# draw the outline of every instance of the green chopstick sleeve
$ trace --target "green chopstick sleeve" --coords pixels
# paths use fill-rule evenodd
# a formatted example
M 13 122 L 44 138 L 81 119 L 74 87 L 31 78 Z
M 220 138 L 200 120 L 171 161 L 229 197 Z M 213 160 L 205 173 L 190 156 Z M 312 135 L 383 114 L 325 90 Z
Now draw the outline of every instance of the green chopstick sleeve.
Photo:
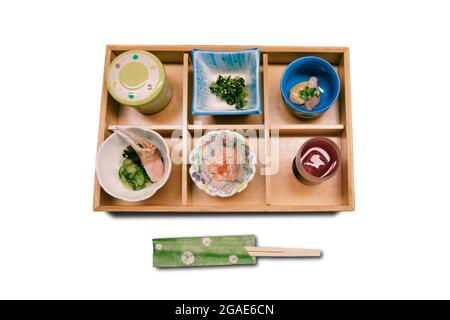
M 256 246 L 256 237 L 252 235 L 245 235 L 241 236 L 200 237 L 155 239 L 153 241 L 153 267 L 158 268 L 191 267 L 206 266 L 241 265 L 252 265 L 256 264 L 256 258 L 250 256 L 245 247 L 248 246 Z

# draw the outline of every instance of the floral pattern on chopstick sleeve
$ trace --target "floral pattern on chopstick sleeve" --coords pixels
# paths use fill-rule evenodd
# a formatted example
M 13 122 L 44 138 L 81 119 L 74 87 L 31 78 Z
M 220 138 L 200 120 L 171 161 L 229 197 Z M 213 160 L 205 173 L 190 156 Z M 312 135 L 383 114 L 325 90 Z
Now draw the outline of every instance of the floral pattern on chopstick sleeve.
M 153 266 L 157 268 L 184 267 L 234 265 L 252 265 L 256 264 L 256 258 L 250 256 L 244 247 L 249 246 L 256 246 L 256 237 L 252 235 L 245 235 L 243 236 L 200 237 L 155 239 L 153 241 Z

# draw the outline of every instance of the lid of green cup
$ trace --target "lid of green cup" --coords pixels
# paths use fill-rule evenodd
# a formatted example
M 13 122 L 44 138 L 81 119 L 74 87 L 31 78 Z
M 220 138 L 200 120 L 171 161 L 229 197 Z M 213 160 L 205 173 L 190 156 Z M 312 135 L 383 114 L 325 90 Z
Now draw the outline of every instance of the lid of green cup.
M 141 50 L 133 50 L 121 54 L 114 59 L 110 65 L 107 77 L 107 84 L 108 90 L 113 97 L 122 104 L 134 106 L 144 105 L 156 97 L 162 91 L 165 81 L 165 71 L 163 66 L 159 59 L 151 53 Z

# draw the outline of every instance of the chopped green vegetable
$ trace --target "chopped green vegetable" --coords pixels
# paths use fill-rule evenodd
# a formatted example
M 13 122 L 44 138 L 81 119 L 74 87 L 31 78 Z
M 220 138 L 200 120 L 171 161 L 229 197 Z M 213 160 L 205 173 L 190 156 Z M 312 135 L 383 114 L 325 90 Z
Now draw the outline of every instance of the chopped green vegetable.
M 123 164 L 124 166 L 130 164 L 134 163 L 133 162 L 133 161 L 129 159 L 125 159 L 123 162 Z
M 299 92 L 298 93 L 300 98 L 306 101 L 310 99 L 314 96 L 317 97 L 319 97 L 319 92 L 317 89 L 317 88 L 306 86 L 305 87 L 303 90 L 299 90 Z
M 128 159 L 140 166 L 142 166 L 141 163 L 140 159 L 135 150 L 130 146 L 128 146 L 123 152 L 122 156 L 126 159 Z
M 151 181 L 142 165 L 139 157 L 135 151 L 130 145 L 124 150 L 123 155 L 124 159 L 122 165 L 119 169 L 119 177 L 121 181 L 124 185 L 132 190 L 140 190 L 145 188 L 147 183 Z
M 212 82 L 209 88 L 210 88 L 211 93 L 215 94 L 218 98 L 224 101 L 230 105 L 235 105 L 236 109 L 240 110 L 247 106 L 248 102 L 246 99 L 248 95 L 248 90 L 245 84 L 245 79 L 241 77 L 236 77 L 232 78 L 231 75 L 224 77 L 221 75 L 219 75 L 216 81 Z

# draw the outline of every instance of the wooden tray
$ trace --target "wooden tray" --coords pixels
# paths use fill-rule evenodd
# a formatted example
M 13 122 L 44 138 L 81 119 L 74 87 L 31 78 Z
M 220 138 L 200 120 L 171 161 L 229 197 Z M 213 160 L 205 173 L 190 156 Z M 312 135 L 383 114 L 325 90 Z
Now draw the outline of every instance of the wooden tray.
M 171 176 L 167 184 L 150 199 L 135 204 L 113 198 L 103 191 L 96 178 L 94 189 L 94 210 L 113 212 L 330 212 L 354 210 L 354 195 L 349 51 L 343 47 L 218 46 L 199 46 L 107 45 L 106 52 L 98 141 L 98 146 L 111 134 L 107 127 L 112 125 L 137 126 L 148 127 L 162 134 L 168 143 L 173 153 L 178 151 L 184 161 L 179 164 L 174 164 Z M 211 117 L 213 116 L 191 116 L 192 68 L 190 53 L 192 49 L 235 50 L 256 47 L 261 49 L 261 74 L 263 93 L 263 111 L 262 115 Z M 194 143 L 194 130 L 212 130 L 210 129 L 255 130 L 259 135 L 250 142 L 258 145 L 265 160 L 269 159 L 274 148 L 279 148 L 280 154 L 277 173 L 273 175 L 262 175 L 260 169 L 245 191 L 233 197 L 224 199 L 211 197 L 196 187 L 189 176 L 187 160 L 187 156 Z M 120 53 L 137 49 L 151 51 L 163 62 L 173 95 L 168 106 L 157 114 L 145 116 L 131 108 L 122 106 L 109 95 L 106 85 L 106 71 L 111 61 Z M 298 57 L 313 55 L 327 60 L 337 69 L 341 82 L 341 90 L 339 100 L 321 117 L 311 120 L 302 120 L 290 114 L 284 105 L 280 91 L 280 79 L 283 71 L 288 64 Z M 331 179 L 317 186 L 306 186 L 296 180 L 292 172 L 292 162 L 298 149 L 302 143 L 312 136 L 328 136 L 340 146 L 342 154 L 342 165 L 337 175 Z M 259 162 L 257 167 L 270 173 L 274 164 Z M 172 133 L 175 129 L 179 134 L 179 138 L 173 138 Z M 196 123 L 200 120 L 204 121 L 201 129 Z

